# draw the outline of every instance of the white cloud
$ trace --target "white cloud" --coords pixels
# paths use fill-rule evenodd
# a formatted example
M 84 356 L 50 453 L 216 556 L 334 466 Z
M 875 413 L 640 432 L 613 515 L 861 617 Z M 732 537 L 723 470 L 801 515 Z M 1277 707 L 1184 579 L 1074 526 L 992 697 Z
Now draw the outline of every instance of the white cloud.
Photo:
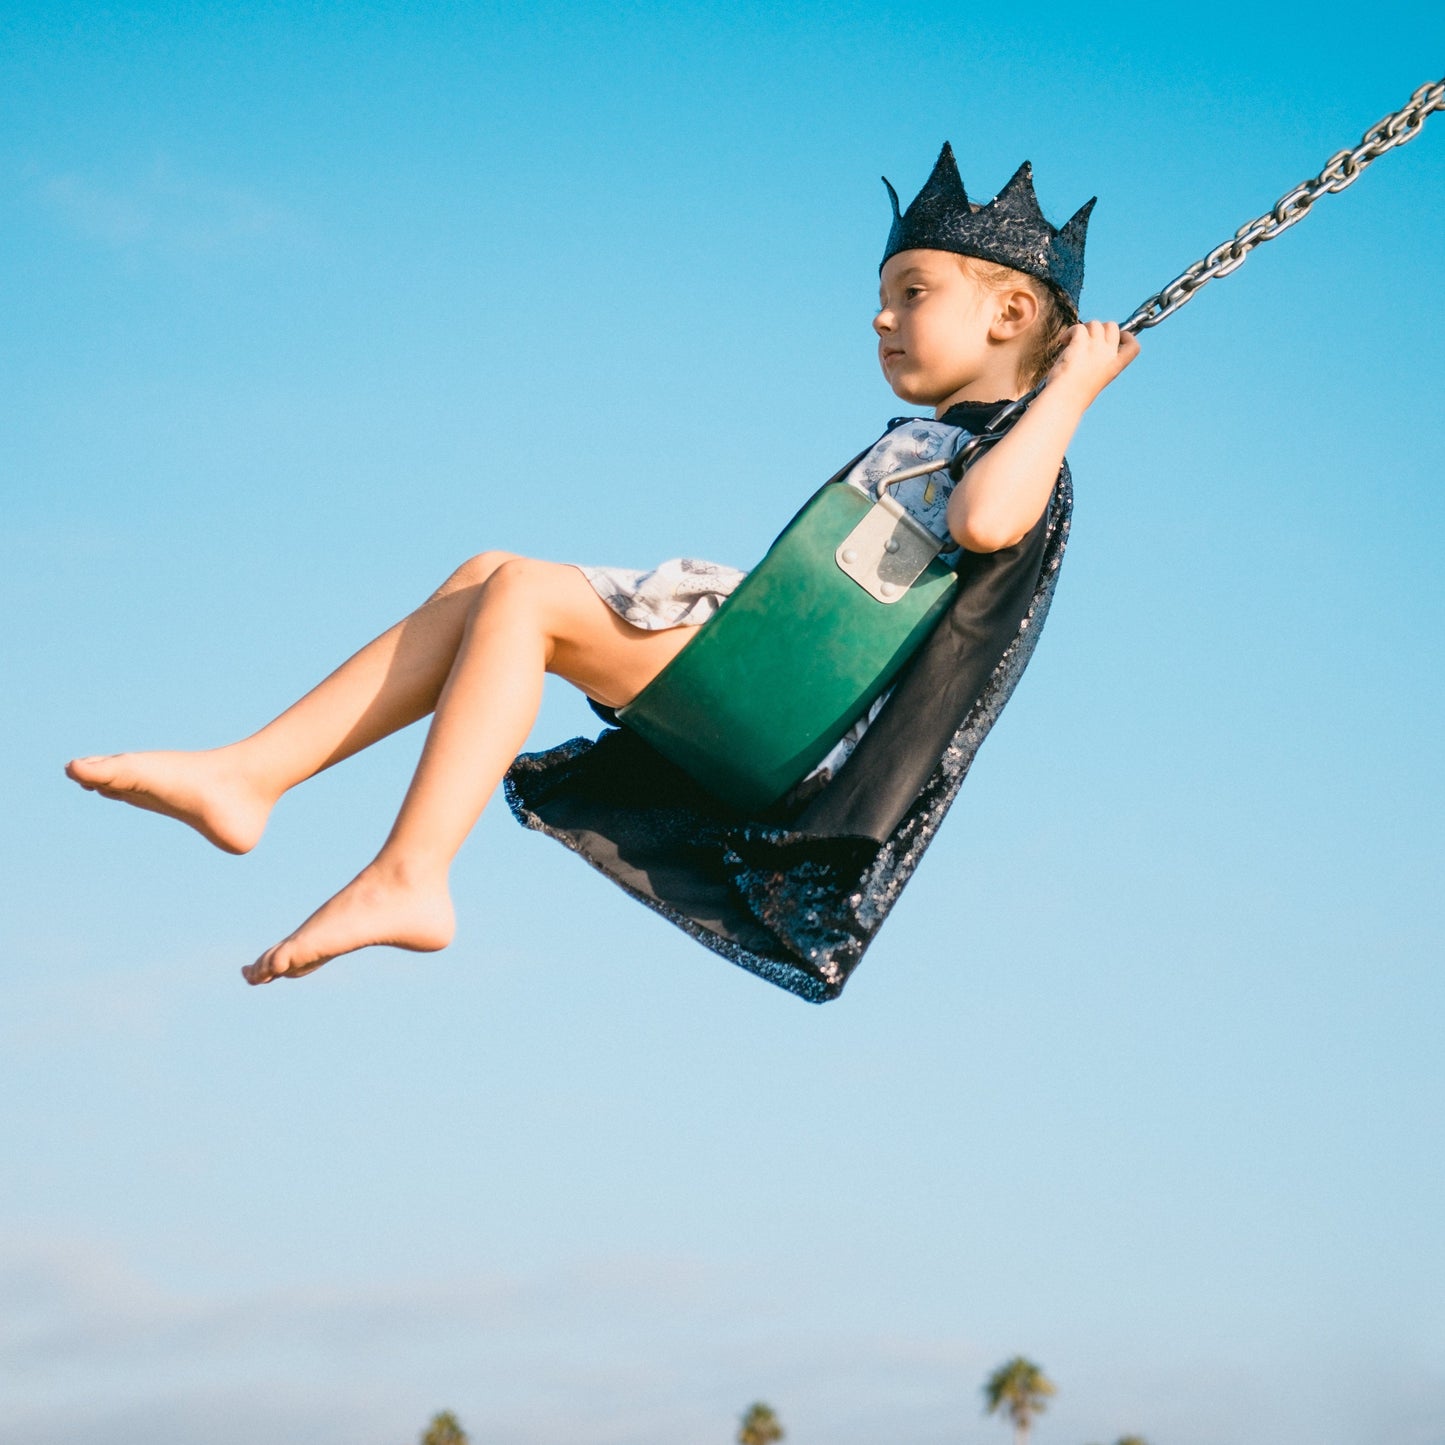
M 48 208 L 82 236 L 120 250 L 153 249 L 182 254 L 206 254 L 248 248 L 292 229 L 290 219 L 282 209 L 249 189 L 179 172 L 169 161 L 160 158 L 141 175 L 129 179 L 73 172 L 53 176 L 41 184 L 41 194 Z
M 726 1271 L 660 1255 L 593 1259 L 510 1273 L 382 1282 L 320 1282 L 188 1292 L 166 1287 L 94 1241 L 0 1241 L 0 1434 L 28 1445 L 65 1445 L 85 1438 L 118 1445 L 246 1445 L 270 1440 L 318 1445 L 390 1445 L 416 1438 L 432 1411 L 453 1407 L 479 1440 L 522 1445 L 696 1445 L 728 1439 L 737 1413 L 759 1395 L 775 1404 L 796 1440 L 824 1445 L 989 1445 L 1007 1432 L 981 1415 L 978 1384 L 998 1354 L 964 1338 L 850 1327 L 788 1304 L 762 1267 Z M 1163 1367 L 1144 1358 L 1089 1362 L 1104 1368 L 1094 1380 L 1061 1378 L 1064 1391 L 1039 1428 L 1039 1445 L 1109 1437 L 1128 1427 L 1177 1445 L 1257 1438 L 1315 1445 L 1354 1445 L 1367 1437 L 1430 1445 L 1445 1441 L 1445 1378 L 1408 1362 L 1292 1361 L 1289 1398 L 1278 1398 L 1272 1380 L 1242 1360 L 1221 1357 Z
M 504 1438 L 518 1445 L 678 1445 L 728 1437 L 733 1419 L 752 1397 L 847 1397 L 865 1377 L 873 1394 L 930 1410 L 938 1401 L 940 1373 L 950 1378 L 967 1349 L 945 1342 L 861 1337 L 787 1326 L 767 1301 L 766 1281 L 705 1268 L 693 1259 L 654 1255 L 590 1259 L 516 1274 L 188 1293 L 166 1288 L 92 1240 L 0 1241 L 0 1378 L 14 1382 L 4 1418 L 28 1445 L 92 1438 L 116 1445 L 161 1445 L 205 1439 L 208 1445 L 246 1445 L 264 1439 L 355 1445 L 414 1437 L 432 1410 L 449 1405 L 473 1421 L 478 1439 Z
M 97 946 L 51 927 L 17 942 L 12 955 L 19 964 L 11 980 L 8 1005 L 0 1022 L 0 1045 L 11 1062 L 21 1051 L 52 1060 L 60 1048 L 94 1048 L 112 1039 L 149 1041 L 159 1039 L 173 1022 L 181 1004 L 193 996 L 202 970 L 189 961 L 117 966 L 106 972 L 92 964 Z

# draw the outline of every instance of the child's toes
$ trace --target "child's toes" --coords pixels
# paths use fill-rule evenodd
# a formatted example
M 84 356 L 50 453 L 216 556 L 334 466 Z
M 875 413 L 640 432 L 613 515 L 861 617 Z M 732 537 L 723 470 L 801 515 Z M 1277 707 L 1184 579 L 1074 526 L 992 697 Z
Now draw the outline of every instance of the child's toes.
M 113 758 L 103 755 L 72 760 L 66 767 L 66 774 L 86 790 L 105 792 L 108 786 L 114 784 L 116 768 Z
M 276 965 L 277 948 L 272 948 L 263 953 L 256 961 L 242 969 L 243 978 L 250 984 L 257 985 L 269 982 L 277 976 L 279 970 Z

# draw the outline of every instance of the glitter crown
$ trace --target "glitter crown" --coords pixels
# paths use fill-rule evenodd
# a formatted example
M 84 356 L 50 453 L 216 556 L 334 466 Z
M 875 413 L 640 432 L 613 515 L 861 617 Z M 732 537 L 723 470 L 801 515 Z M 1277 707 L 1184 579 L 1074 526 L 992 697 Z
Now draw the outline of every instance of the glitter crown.
M 968 199 L 950 143 L 945 142 L 930 176 L 906 211 L 900 212 L 898 194 L 885 176 L 894 216 L 882 262 L 900 251 L 916 248 L 942 250 L 997 263 L 1036 278 L 1050 286 L 1076 320 L 1084 270 L 1084 249 L 1089 218 L 1097 198 L 1087 201 L 1061 228 L 1055 229 L 1042 215 L 1034 189 L 1031 162 L 1025 161 L 993 200 L 982 206 Z

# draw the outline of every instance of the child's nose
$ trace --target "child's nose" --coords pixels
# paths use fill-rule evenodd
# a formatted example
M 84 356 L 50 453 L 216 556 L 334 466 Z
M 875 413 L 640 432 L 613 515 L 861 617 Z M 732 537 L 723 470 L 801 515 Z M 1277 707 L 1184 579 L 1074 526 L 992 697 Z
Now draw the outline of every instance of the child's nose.
M 873 319 L 872 325 L 875 332 L 881 336 L 886 331 L 893 329 L 894 319 L 890 309 L 880 309 Z

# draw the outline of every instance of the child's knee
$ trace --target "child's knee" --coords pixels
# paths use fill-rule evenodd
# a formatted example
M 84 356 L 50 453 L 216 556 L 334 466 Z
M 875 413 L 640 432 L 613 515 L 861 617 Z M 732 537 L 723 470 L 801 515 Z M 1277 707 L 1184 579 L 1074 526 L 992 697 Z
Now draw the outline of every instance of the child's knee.
M 521 560 L 514 554 L 499 549 L 478 554 L 468 559 L 459 566 L 443 584 L 436 595 L 440 596 L 466 588 L 479 586 L 487 581 L 506 563 Z
M 576 602 L 568 583 L 575 578 L 590 595 L 594 595 L 577 568 L 521 556 L 509 555 L 495 569 L 477 594 L 476 606 L 480 609 L 498 607 L 528 616 L 547 632 L 565 631 Z
M 513 554 L 485 554 L 499 558 L 486 577 L 486 591 L 491 596 L 502 595 L 515 600 L 524 600 L 545 595 L 547 591 L 546 575 L 552 568 L 552 564 Z

